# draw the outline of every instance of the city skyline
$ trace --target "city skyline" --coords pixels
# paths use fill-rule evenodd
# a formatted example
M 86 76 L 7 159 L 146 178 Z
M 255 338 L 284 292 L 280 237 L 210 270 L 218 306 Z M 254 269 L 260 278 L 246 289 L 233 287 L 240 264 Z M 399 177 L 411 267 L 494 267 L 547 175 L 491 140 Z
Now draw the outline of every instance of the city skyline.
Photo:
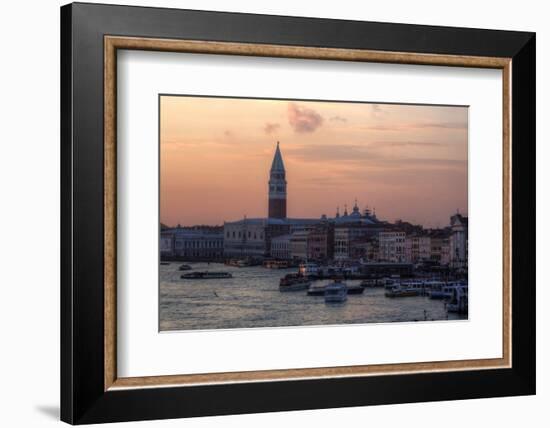
M 288 217 L 334 217 L 338 205 L 342 214 L 346 203 L 349 212 L 356 198 L 361 210 L 375 207 L 379 219 L 391 221 L 400 219 L 428 227 L 443 227 L 457 210 L 467 215 L 467 125 L 468 109 L 464 107 L 245 99 L 161 96 L 160 128 L 161 184 L 160 192 L 161 222 L 172 226 L 178 224 L 189 226 L 202 224 L 217 225 L 247 217 L 266 217 L 268 208 L 267 183 L 274 150 L 278 140 L 284 156 L 288 185 Z

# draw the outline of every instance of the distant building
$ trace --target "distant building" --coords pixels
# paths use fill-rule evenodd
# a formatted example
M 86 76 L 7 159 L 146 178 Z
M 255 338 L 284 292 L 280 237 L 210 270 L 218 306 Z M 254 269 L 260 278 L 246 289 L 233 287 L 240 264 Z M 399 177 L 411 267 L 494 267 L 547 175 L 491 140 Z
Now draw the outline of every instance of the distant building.
M 364 238 L 371 238 L 377 236 L 380 232 L 384 231 L 387 225 L 377 222 L 357 222 L 355 223 L 336 223 L 334 231 L 334 259 L 339 260 L 346 260 L 356 258 L 352 247 L 352 243 L 360 241 Z
M 374 235 L 372 236 L 364 236 L 350 242 L 349 245 L 349 254 L 351 259 L 356 260 L 362 260 L 365 262 L 377 262 L 379 259 L 379 246 L 378 235 Z
M 303 261 L 307 260 L 308 256 L 308 237 L 311 231 L 305 230 L 300 230 L 293 233 L 290 240 L 291 258 L 294 260 L 299 260 Z
M 161 232 L 160 243 L 161 257 L 169 258 L 172 257 L 189 260 L 220 260 L 223 256 L 223 232 L 221 227 L 195 228 L 189 228 L 178 227 L 171 229 L 166 229 Z
M 162 227 L 160 235 L 160 252 L 161 258 L 167 256 L 169 257 L 174 255 L 174 232 L 170 229 L 166 227 Z
M 286 234 L 284 235 L 278 236 L 271 239 L 271 249 L 270 253 L 271 257 L 278 259 L 287 260 L 291 259 L 291 240 L 292 234 Z
M 451 225 L 450 248 L 450 259 L 449 266 L 454 269 L 467 269 L 468 263 L 468 217 L 465 217 L 458 213 L 451 217 L 450 221 Z
M 268 241 L 266 238 L 266 231 L 268 224 L 268 219 L 248 219 L 246 218 L 237 222 L 224 223 L 223 238 L 224 236 L 223 247 L 223 252 L 225 257 L 263 257 L 269 253 Z
M 379 261 L 385 262 L 400 263 L 405 262 L 405 240 L 406 234 L 402 231 L 388 231 L 379 233 Z
M 333 258 L 334 240 L 334 225 L 326 223 L 316 227 L 307 234 L 307 260 L 325 260 Z
M 409 263 L 417 263 L 429 261 L 431 258 L 431 240 L 430 236 L 424 234 L 422 235 L 414 234 L 416 235 L 407 236 L 405 239 L 405 261 Z
M 447 266 L 449 263 L 449 252 L 450 250 L 449 245 L 450 229 L 448 228 L 446 229 L 442 229 L 432 230 L 430 234 L 430 260 L 435 264 L 443 266 Z
M 271 243 L 272 239 L 298 231 L 310 230 L 321 221 L 317 219 L 291 219 L 287 218 L 283 219 L 275 218 L 246 218 L 233 222 L 224 222 L 224 257 L 255 257 L 262 258 L 269 257 L 271 252 Z

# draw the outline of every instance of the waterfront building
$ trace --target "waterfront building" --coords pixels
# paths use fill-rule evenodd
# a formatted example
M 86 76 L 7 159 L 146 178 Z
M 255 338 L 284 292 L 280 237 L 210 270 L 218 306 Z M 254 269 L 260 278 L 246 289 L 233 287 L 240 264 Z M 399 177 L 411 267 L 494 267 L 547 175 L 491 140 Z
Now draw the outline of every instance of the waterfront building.
M 350 242 L 349 247 L 349 254 L 351 259 L 356 260 L 361 260 L 364 262 L 377 262 L 379 259 L 379 246 L 378 235 L 374 235 L 372 236 L 367 236 L 361 237 L 355 240 Z
M 161 227 L 164 225 L 161 225 L 160 241 L 159 246 L 160 244 L 160 253 L 161 257 L 169 257 L 174 255 L 174 234 L 171 229 L 166 227 Z
M 299 230 L 292 233 L 290 241 L 291 257 L 294 260 L 298 260 L 303 261 L 307 260 L 308 254 L 308 236 L 311 232 L 307 230 Z
M 431 236 L 415 234 L 405 237 L 405 261 L 411 263 L 417 263 L 429 261 L 431 258 Z
M 246 218 L 237 221 L 224 223 L 224 257 L 233 258 L 245 257 L 262 258 L 271 256 L 271 242 L 274 238 L 300 231 L 306 231 L 310 230 L 320 223 L 320 219 L 291 219 L 287 218 L 283 219 L 273 218 Z
M 283 219 L 287 217 L 286 190 L 287 183 L 286 180 L 286 173 L 278 141 L 270 172 L 268 187 L 269 191 L 268 192 L 269 196 L 268 205 L 268 217 L 273 218 L 278 218 Z
M 461 214 L 457 213 L 450 218 L 451 230 L 450 241 L 450 259 L 449 266 L 454 269 L 467 269 L 468 263 L 468 217 L 462 216 Z
M 359 241 L 363 238 L 370 238 L 374 237 L 387 228 L 387 225 L 379 222 L 375 223 L 358 222 L 354 223 L 348 223 L 340 224 L 336 223 L 334 234 L 334 260 L 346 260 L 354 258 L 352 247 L 352 242 Z
M 406 233 L 398 230 L 379 232 L 379 261 L 385 262 L 400 263 L 405 262 L 405 241 Z
M 232 222 L 228 222 L 224 223 L 223 238 L 223 252 L 225 257 L 264 257 L 268 252 L 266 234 L 266 230 L 270 219 L 253 218 L 251 219 L 244 218 L 243 220 Z
M 171 229 L 166 229 L 161 232 L 160 246 L 161 250 L 161 258 L 176 258 L 188 260 L 220 260 L 223 256 L 223 232 L 221 227 L 206 227 L 202 228 L 198 227 L 190 228 L 178 227 Z
M 271 239 L 271 248 L 270 255 L 274 258 L 283 260 L 287 260 L 291 259 L 291 240 L 292 234 L 286 234 L 284 235 L 278 236 Z
M 440 265 L 443 266 L 449 266 L 451 257 L 450 256 L 451 252 L 450 245 L 450 237 L 448 237 L 443 239 L 441 246 L 441 256 Z
M 438 265 L 445 266 L 449 264 L 449 243 L 450 229 L 442 229 L 432 230 L 430 234 L 430 259 L 433 263 Z
M 317 226 L 308 232 L 307 239 L 307 258 L 310 260 L 325 260 L 333 258 L 334 240 L 334 224 L 325 223 Z

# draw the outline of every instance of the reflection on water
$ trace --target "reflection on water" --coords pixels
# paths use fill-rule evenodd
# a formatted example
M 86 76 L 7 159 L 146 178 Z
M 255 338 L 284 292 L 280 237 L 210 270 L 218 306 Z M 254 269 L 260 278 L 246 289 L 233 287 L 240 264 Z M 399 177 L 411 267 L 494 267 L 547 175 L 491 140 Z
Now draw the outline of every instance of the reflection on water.
M 186 280 L 180 279 L 179 262 L 160 266 L 160 330 L 224 329 L 239 328 L 324 325 L 361 323 L 417 321 L 430 320 L 465 319 L 465 316 L 446 312 L 443 301 L 439 300 L 431 300 L 427 297 L 385 298 L 383 288 L 366 288 L 363 294 L 348 296 L 346 303 L 329 305 L 325 304 L 323 296 L 307 296 L 305 291 L 289 292 L 281 293 L 278 288 L 279 279 L 287 273 L 294 272 L 296 269 L 274 270 L 258 267 L 237 268 L 220 264 L 190 263 L 194 271 L 224 271 L 233 273 L 233 279 Z M 348 285 L 357 284 L 361 281 L 346 281 Z

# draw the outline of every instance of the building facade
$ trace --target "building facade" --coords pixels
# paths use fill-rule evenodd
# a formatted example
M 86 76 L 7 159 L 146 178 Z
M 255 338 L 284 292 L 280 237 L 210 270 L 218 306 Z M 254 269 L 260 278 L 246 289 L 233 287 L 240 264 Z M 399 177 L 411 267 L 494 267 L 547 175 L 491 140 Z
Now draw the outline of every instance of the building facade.
M 406 235 L 405 232 L 399 231 L 387 231 L 379 233 L 379 261 L 385 262 L 400 263 L 405 262 L 405 239 Z
M 336 223 L 334 234 L 334 260 L 341 260 L 356 259 L 356 253 L 353 247 L 359 245 L 360 241 L 376 237 L 380 232 L 384 230 L 384 226 L 380 223 L 368 222 L 356 222 L 352 223 Z
M 450 259 L 449 266 L 454 269 L 467 269 L 468 263 L 468 217 L 465 217 L 458 213 L 451 217 L 450 224 L 451 222 L 451 233 L 449 242 L 450 244 Z
M 379 259 L 379 246 L 378 235 L 371 236 L 362 237 L 350 242 L 349 247 L 349 252 L 351 259 L 356 260 L 361 260 L 364 262 L 377 262 Z
M 451 232 L 445 229 L 443 230 L 438 230 L 434 232 L 430 235 L 430 260 L 435 264 L 442 266 L 447 266 L 449 263 L 449 233 Z
M 286 234 L 284 235 L 278 236 L 271 239 L 271 248 L 270 255 L 274 258 L 283 260 L 287 260 L 291 259 L 291 240 L 292 234 Z
M 309 230 L 299 230 L 292 233 L 290 241 L 291 256 L 292 260 L 303 261 L 307 260 L 308 256 L 308 236 L 310 232 Z
M 179 227 L 171 229 L 167 229 L 161 232 L 160 244 L 161 254 L 161 258 L 174 258 L 187 260 L 206 261 L 221 260 L 223 257 L 224 242 L 223 231 L 221 227 L 196 228 L 186 228 Z
M 412 235 L 405 238 L 405 261 L 409 263 L 419 263 L 429 261 L 431 260 L 431 240 L 430 236 L 424 235 Z
M 310 260 L 324 261 L 333 258 L 334 242 L 334 226 L 331 224 L 323 224 L 316 227 L 307 234 L 307 259 Z
M 266 228 L 268 223 L 266 219 L 246 219 L 234 222 L 228 222 L 224 223 L 223 234 L 223 253 L 225 257 L 263 257 L 267 255 L 269 249 L 266 238 Z

